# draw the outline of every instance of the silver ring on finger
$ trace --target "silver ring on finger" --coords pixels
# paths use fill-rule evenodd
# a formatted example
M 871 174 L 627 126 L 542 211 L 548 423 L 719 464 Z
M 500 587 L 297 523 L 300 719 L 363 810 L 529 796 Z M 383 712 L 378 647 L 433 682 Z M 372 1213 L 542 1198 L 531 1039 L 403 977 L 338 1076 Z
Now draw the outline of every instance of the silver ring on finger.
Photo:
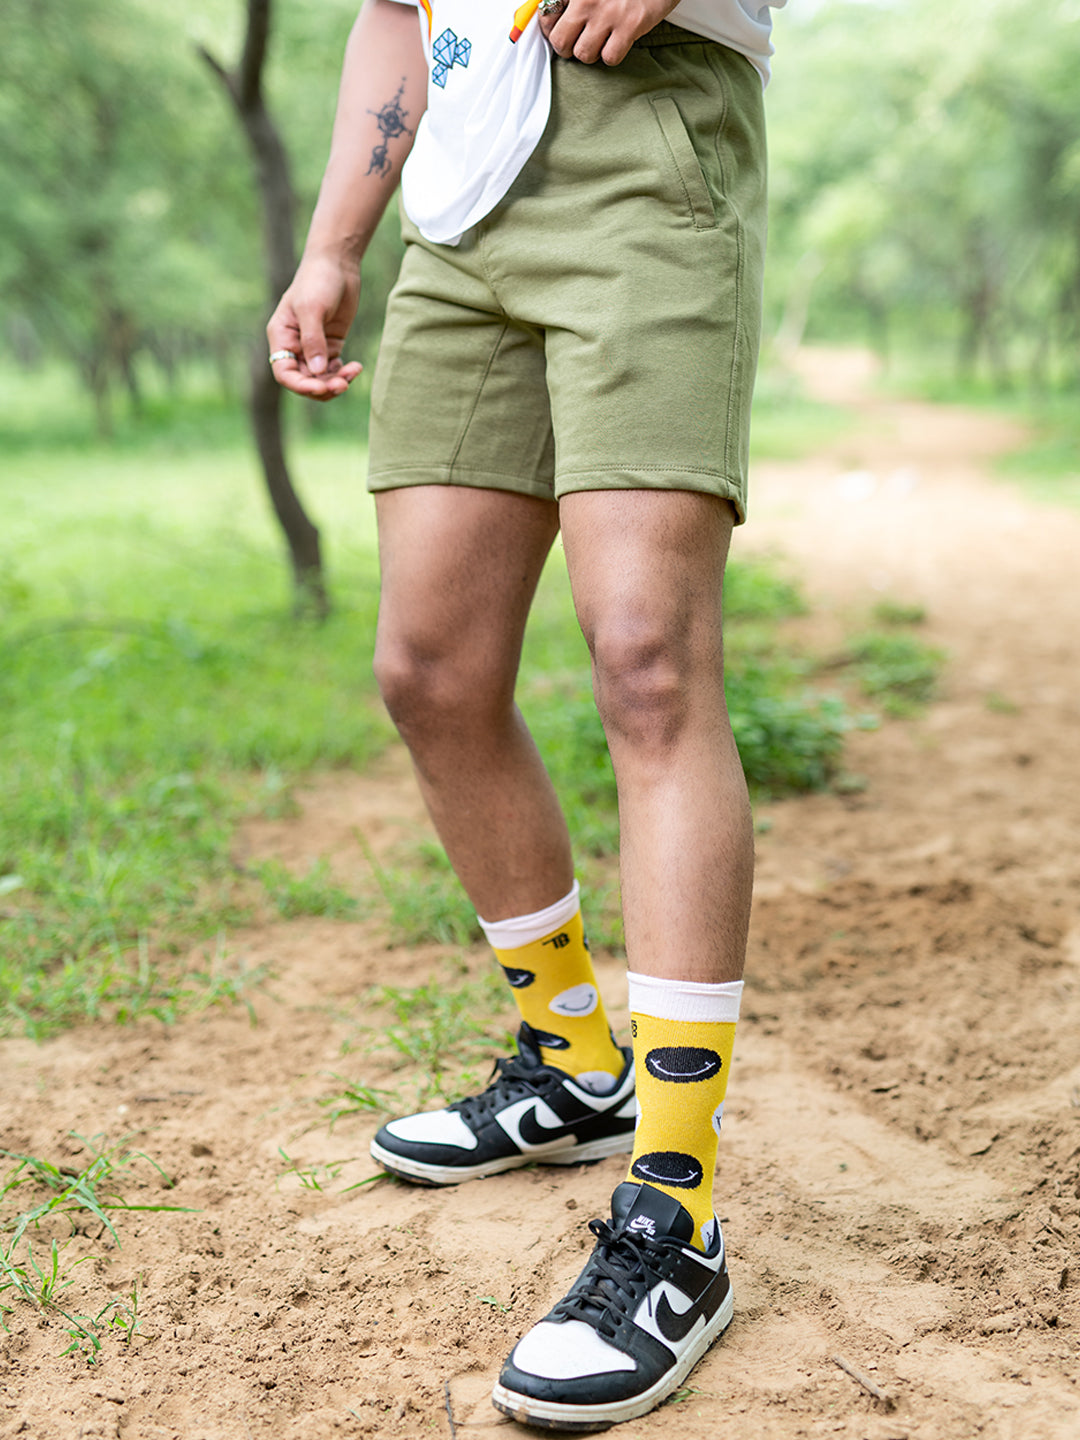
M 271 367 L 279 361 L 286 359 L 296 361 L 298 357 L 296 353 L 288 349 L 280 349 L 269 353 L 268 361 Z
M 566 7 L 568 0 L 539 0 L 538 7 L 538 11 L 542 16 L 547 17 L 559 15 Z

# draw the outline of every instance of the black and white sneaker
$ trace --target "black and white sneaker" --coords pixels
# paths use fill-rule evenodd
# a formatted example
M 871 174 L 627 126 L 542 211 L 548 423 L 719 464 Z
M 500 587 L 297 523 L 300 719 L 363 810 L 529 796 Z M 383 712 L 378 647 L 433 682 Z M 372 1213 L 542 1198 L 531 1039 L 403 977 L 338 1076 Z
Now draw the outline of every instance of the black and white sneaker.
M 706 1228 L 707 1252 L 691 1248 L 694 1220 L 679 1202 L 648 1184 L 620 1183 L 612 1197 L 613 1221 L 594 1220 L 589 1224 L 598 1241 L 587 1264 L 564 1299 L 519 1342 L 504 1366 L 492 1397 L 496 1408 L 521 1423 L 544 1429 L 584 1432 L 596 1431 L 644 1415 L 676 1390 L 731 1320 L 733 1302 L 720 1226 L 714 1219 Z
M 485 1091 L 438 1111 L 420 1113 L 393 1120 L 379 1129 L 371 1145 L 371 1155 L 382 1168 L 404 1179 L 428 1185 L 449 1185 L 534 1163 L 566 1165 L 592 1161 L 632 1149 L 636 1115 L 632 1051 L 624 1048 L 625 1066 L 613 1089 L 599 1095 L 577 1083 L 572 1076 L 542 1063 L 533 1031 L 523 1023 L 518 1036 L 518 1056 L 497 1060 L 493 1080 Z

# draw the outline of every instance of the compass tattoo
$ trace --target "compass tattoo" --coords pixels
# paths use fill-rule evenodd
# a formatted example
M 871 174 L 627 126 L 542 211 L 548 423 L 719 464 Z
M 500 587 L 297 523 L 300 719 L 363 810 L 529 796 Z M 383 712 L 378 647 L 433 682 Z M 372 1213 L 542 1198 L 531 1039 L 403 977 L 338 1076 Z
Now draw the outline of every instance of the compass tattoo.
M 369 111 L 375 118 L 382 140 L 373 149 L 367 174 L 376 173 L 383 176 L 391 169 L 388 150 L 389 142 L 403 135 L 411 135 L 415 132 L 404 124 L 409 112 L 403 109 L 401 101 L 405 86 L 404 76 L 395 97 L 389 101 L 378 111 Z

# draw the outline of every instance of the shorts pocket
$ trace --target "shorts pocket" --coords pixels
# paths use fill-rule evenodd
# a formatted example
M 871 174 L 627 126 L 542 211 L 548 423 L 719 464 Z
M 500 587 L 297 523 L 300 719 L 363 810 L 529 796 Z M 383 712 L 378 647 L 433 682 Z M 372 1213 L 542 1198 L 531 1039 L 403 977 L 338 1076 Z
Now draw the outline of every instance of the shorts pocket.
M 676 101 L 670 96 L 654 96 L 649 99 L 676 169 L 694 226 L 698 229 L 707 229 L 716 227 L 716 216 L 712 198 L 699 160 Z

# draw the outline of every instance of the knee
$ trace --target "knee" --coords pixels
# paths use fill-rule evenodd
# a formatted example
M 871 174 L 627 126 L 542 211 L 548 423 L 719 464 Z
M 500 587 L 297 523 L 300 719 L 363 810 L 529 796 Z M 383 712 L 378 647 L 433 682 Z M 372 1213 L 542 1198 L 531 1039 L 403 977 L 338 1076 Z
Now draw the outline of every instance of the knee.
M 449 727 L 483 719 L 486 713 L 497 709 L 499 686 L 476 665 L 452 650 L 418 644 L 407 637 L 380 636 L 376 645 L 373 670 L 382 699 L 394 723 L 403 735 L 418 734 L 429 729 L 445 732 Z
M 667 748 L 675 741 L 685 726 L 689 709 L 690 667 L 685 645 L 674 635 L 645 621 L 621 619 L 593 636 L 592 647 L 596 703 L 611 745 L 624 742 L 636 748 Z
M 399 729 L 411 728 L 435 717 L 453 702 L 453 672 L 445 657 L 414 644 L 404 637 L 388 638 L 380 635 L 374 654 L 373 671 L 380 694 L 391 717 Z

